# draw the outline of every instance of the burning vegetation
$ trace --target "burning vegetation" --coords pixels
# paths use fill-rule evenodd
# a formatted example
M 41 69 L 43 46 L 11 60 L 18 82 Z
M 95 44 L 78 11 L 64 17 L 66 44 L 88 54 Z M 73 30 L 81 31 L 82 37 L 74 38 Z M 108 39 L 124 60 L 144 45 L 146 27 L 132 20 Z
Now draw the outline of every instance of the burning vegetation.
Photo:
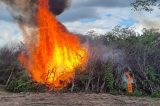
M 85 36 L 78 36 L 69 32 L 56 18 L 56 16 L 62 13 L 68 6 L 70 0 L 20 0 L 3 0 L 8 6 L 13 16 L 19 24 L 22 31 L 24 40 L 20 47 L 16 48 L 13 50 L 7 47 L 0 49 L 0 67 L 2 71 L 0 71 L 0 83 L 6 85 L 8 90 L 16 92 L 27 91 L 33 91 L 33 89 L 37 89 L 46 86 L 51 90 L 58 90 L 66 88 L 69 91 L 104 92 L 108 92 L 118 94 L 122 94 L 127 93 L 135 95 L 150 94 L 154 94 L 160 88 L 160 73 L 159 69 L 160 51 L 158 48 L 160 47 L 159 38 L 160 33 L 155 30 L 144 30 L 143 34 L 140 37 L 134 30 L 127 28 L 116 27 L 112 31 L 100 36 L 94 36 L 94 31 L 89 33 Z
M 28 56 L 26 56 L 22 53 L 19 58 L 19 59 L 24 65 L 31 75 L 34 81 L 38 82 L 39 83 L 48 85 L 50 88 L 54 88 L 57 89 L 66 87 L 71 81 L 75 75 L 75 69 L 82 66 L 82 67 L 86 64 L 88 55 L 87 50 L 86 50 L 81 46 L 79 37 L 67 31 L 67 30 L 61 23 L 57 21 L 55 16 L 49 11 L 49 5 L 48 0 L 39 0 L 38 3 L 38 9 L 36 15 L 37 24 L 38 28 L 38 39 L 37 44 L 26 48 L 30 48 L 26 51 L 29 51 Z

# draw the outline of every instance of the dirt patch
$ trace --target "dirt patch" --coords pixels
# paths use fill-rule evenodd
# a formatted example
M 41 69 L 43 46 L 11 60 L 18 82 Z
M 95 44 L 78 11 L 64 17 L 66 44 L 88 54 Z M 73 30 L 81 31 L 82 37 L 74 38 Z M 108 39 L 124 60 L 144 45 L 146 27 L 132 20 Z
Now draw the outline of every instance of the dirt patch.
M 159 106 L 160 102 L 160 99 L 146 98 L 129 97 L 125 96 L 115 96 L 108 94 L 94 94 L 76 93 L 17 93 L 19 94 L 13 93 L 9 93 L 2 91 L 0 91 L 0 106 Z

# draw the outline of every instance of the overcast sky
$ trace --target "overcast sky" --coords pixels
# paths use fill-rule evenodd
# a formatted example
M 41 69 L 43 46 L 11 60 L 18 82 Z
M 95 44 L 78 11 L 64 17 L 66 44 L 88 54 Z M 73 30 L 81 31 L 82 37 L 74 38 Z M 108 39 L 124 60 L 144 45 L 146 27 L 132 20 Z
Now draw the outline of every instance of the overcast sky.
M 133 11 L 131 5 L 130 7 L 130 3 L 134 0 L 72 0 L 70 7 L 57 18 L 72 32 L 85 34 L 88 30 L 90 30 L 94 29 L 95 30 L 99 33 L 104 33 L 111 30 L 112 29 L 117 25 L 119 25 L 123 27 L 133 27 L 137 30 L 135 31 L 141 32 L 141 31 L 143 27 L 149 28 L 156 27 L 154 28 L 159 28 L 160 27 L 160 23 L 159 19 L 160 15 L 160 11 L 159 9 L 155 9 L 152 13 L 146 12 L 137 12 Z M 13 22 L 13 19 L 10 13 L 5 7 L 5 6 L 0 5 L 0 45 L 4 44 L 7 42 L 9 42 L 21 39 L 21 32 L 17 24 Z

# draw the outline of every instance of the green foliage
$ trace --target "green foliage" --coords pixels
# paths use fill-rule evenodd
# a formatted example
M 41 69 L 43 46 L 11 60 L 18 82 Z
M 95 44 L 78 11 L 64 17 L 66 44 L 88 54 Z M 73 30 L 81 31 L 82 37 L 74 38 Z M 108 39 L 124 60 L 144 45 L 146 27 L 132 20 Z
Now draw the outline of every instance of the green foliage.
M 145 73 L 147 77 L 147 79 L 143 81 L 143 85 L 145 89 L 149 89 L 149 90 L 151 93 L 155 91 L 156 90 L 158 90 L 156 89 L 160 87 L 160 83 L 158 82 L 160 82 L 160 78 L 159 73 L 158 75 L 153 67 L 148 67 L 145 71 Z
M 139 90 L 135 90 L 133 93 L 129 94 L 130 96 L 141 97 L 143 95 L 141 91 Z
M 139 37 L 139 39 L 141 42 L 142 43 L 145 45 L 150 44 L 157 40 L 159 36 L 158 32 L 156 32 L 158 31 L 154 29 L 146 30 L 148 29 L 143 29 L 143 35 Z
M 148 78 L 148 80 L 155 82 L 156 80 L 156 73 L 154 72 L 156 72 L 153 67 L 148 67 L 145 71 L 146 74 Z
M 34 83 L 31 79 L 27 77 L 28 76 L 24 74 L 26 73 L 22 71 L 23 72 L 18 72 L 11 80 L 7 86 L 6 89 L 11 92 L 33 92 L 31 91 L 36 92 L 43 92 L 47 91 L 47 87 L 46 86 Z
M 89 76 L 85 74 L 86 75 L 82 75 L 80 78 L 80 81 L 84 84 L 89 80 Z
M 160 90 L 156 91 L 154 91 L 151 95 L 151 97 L 158 98 L 160 98 Z
M 141 90 L 143 90 L 144 93 L 142 94 L 150 94 L 155 91 L 157 91 L 160 87 L 160 65 L 159 67 L 160 59 L 160 49 L 159 51 L 160 43 L 160 34 L 157 30 L 153 29 L 147 30 L 149 29 L 145 29 L 144 28 L 143 33 L 141 36 L 128 28 L 129 29 L 126 28 L 116 27 L 113 31 L 109 33 L 104 35 L 101 39 L 103 39 L 105 45 L 110 47 L 114 46 L 114 49 L 121 49 L 125 55 L 125 58 L 128 66 L 132 68 L 130 69 L 133 70 L 134 77 L 135 82 L 135 88 L 137 88 Z M 121 83 L 121 81 L 116 79 L 121 77 L 121 73 L 117 73 L 115 79 L 114 79 L 116 83 L 114 83 L 117 89 L 117 90 L 121 90 L 119 85 L 117 85 Z M 119 64 L 121 64 L 120 66 L 124 67 L 124 64 L 120 62 Z M 120 72 L 122 71 L 117 71 Z M 115 72 L 114 75 L 115 77 Z M 108 76 L 108 78 L 107 81 L 109 78 Z
M 19 72 L 18 74 L 13 77 L 7 86 L 7 90 L 13 92 L 27 92 L 31 90 L 33 86 L 31 81 L 29 81 L 29 78 L 28 80 L 26 76 L 23 72 Z
M 137 44 L 139 42 L 139 38 L 135 36 L 130 36 L 126 38 L 126 42 L 132 45 L 135 44 Z
M 113 67 L 111 63 L 110 63 L 106 65 L 105 66 L 104 71 L 105 69 L 104 73 L 105 71 L 104 77 L 105 75 L 106 88 L 107 86 L 108 90 L 110 90 L 110 91 L 114 89 L 113 83 L 114 83 L 113 71 Z

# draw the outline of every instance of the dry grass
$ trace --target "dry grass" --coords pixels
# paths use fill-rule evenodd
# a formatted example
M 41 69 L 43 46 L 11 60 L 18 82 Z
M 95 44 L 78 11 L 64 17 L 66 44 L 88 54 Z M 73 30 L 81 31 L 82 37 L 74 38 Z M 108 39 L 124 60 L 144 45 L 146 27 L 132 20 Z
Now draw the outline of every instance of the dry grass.
M 156 98 L 139 98 L 135 97 L 119 96 L 115 96 L 108 94 L 94 94 L 76 93 L 19 93 L 17 94 L 13 93 L 9 93 L 2 91 L 0 91 L 0 106 L 159 106 L 160 103 L 160 99 Z

